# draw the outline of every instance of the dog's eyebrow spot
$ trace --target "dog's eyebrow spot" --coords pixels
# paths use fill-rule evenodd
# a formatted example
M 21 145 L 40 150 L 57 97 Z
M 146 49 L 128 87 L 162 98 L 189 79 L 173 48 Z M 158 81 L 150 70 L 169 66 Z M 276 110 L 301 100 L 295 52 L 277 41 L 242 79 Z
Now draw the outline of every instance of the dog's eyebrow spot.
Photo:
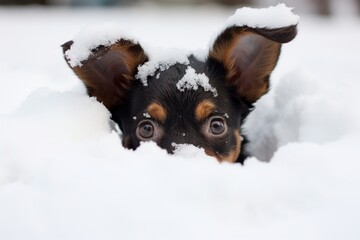
M 207 118 L 215 109 L 215 105 L 212 101 L 208 100 L 203 100 L 196 106 L 195 111 L 195 116 L 198 121 L 201 121 Z
M 167 112 L 165 108 L 161 105 L 159 103 L 153 102 L 147 107 L 147 111 L 151 117 L 152 117 L 158 121 L 161 122 L 165 122 L 167 116 Z

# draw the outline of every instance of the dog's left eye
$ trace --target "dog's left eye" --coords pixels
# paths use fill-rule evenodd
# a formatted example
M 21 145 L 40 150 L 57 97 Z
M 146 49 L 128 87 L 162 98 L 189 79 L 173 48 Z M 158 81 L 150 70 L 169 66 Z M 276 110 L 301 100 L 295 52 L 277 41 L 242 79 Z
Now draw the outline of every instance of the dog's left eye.
M 210 119 L 208 127 L 208 133 L 212 134 L 210 135 L 215 135 L 217 136 L 225 134 L 227 131 L 227 127 L 226 123 L 224 119 L 219 117 L 214 117 Z

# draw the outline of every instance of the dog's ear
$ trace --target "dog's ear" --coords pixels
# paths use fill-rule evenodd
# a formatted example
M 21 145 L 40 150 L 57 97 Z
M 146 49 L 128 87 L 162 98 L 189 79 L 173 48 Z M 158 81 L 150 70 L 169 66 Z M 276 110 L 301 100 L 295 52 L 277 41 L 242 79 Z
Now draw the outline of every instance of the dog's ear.
M 296 25 L 287 27 L 275 29 L 240 27 L 233 26 L 226 29 L 216 39 L 209 53 L 209 58 L 217 61 L 223 64 L 227 73 L 226 79 L 227 84 L 235 88 L 237 96 L 243 99 L 249 103 L 253 103 L 269 90 L 269 78 L 279 58 L 281 43 L 285 43 L 290 41 L 295 38 L 297 31 Z
M 66 58 L 65 52 L 70 49 L 73 43 L 74 42 L 70 41 L 62 45 L 64 56 L 70 67 L 85 85 L 89 96 L 94 96 L 109 109 L 110 109 L 119 104 L 122 104 L 130 88 L 138 67 L 141 64 L 147 61 L 147 57 L 140 44 L 125 40 L 120 40 L 108 47 L 100 46 L 92 50 L 92 54 L 88 59 L 81 62 L 80 66 L 72 67 L 69 63 L 69 59 Z

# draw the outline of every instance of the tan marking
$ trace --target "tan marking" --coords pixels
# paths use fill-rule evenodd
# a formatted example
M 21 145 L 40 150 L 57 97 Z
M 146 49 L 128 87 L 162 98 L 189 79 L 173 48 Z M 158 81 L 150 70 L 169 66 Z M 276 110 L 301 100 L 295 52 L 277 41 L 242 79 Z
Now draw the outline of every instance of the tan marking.
M 209 100 L 202 100 L 197 106 L 195 110 L 195 116 L 198 121 L 201 121 L 207 118 L 215 109 L 215 104 Z
M 148 111 L 149 115 L 155 119 L 160 122 L 165 122 L 167 115 L 166 109 L 161 105 L 158 103 L 151 103 L 147 108 L 147 113 Z
M 234 132 L 236 140 L 236 144 L 232 150 L 226 155 L 221 155 L 210 150 L 206 149 L 205 148 L 205 152 L 207 155 L 215 157 L 219 162 L 228 162 L 232 163 L 236 162 L 236 161 L 240 154 L 241 148 L 242 136 L 241 138 L 240 134 L 238 130 L 235 130 Z
M 128 135 L 123 138 L 123 142 L 122 143 L 124 147 L 129 149 L 130 147 L 130 136 Z

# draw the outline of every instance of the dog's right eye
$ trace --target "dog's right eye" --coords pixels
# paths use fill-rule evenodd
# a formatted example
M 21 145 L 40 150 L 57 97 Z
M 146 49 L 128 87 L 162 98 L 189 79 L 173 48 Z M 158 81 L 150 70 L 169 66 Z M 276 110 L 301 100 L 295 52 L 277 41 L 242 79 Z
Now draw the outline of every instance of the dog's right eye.
M 209 137 L 222 137 L 226 135 L 228 131 L 228 128 L 225 120 L 223 117 L 215 116 L 208 119 L 207 124 L 206 130 L 205 131 L 205 135 Z
M 138 137 L 139 138 L 143 140 L 149 140 L 154 137 L 155 133 L 155 129 L 154 125 L 151 120 L 147 120 L 139 123 L 136 133 Z

